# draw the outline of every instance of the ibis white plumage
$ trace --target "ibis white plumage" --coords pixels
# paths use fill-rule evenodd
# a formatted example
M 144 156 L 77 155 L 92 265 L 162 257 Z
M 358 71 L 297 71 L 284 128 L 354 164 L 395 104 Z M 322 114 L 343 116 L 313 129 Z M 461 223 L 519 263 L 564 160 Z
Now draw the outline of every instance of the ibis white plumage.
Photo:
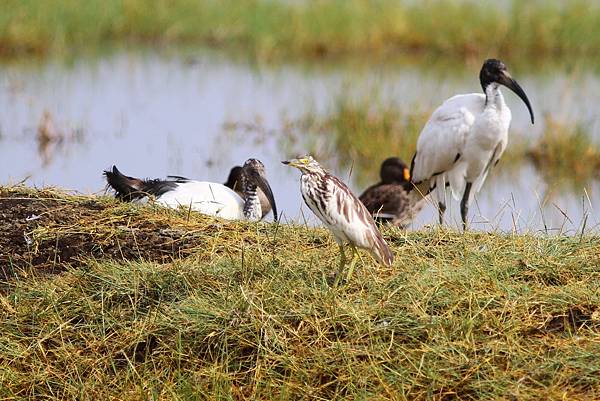
M 496 165 L 506 148 L 508 140 L 508 131 L 511 120 L 511 112 L 505 102 L 499 86 L 503 85 L 510 89 L 521 98 L 527 107 L 533 124 L 534 116 L 530 103 L 523 89 L 509 74 L 505 65 L 498 59 L 487 59 L 480 70 L 480 83 L 484 93 L 474 93 L 453 96 L 444 102 L 432 115 L 421 132 L 417 144 L 417 149 L 411 164 L 411 177 L 416 188 L 413 192 L 413 196 L 424 196 L 435 190 L 439 208 L 439 219 L 441 225 L 446 207 L 446 186 L 450 186 L 454 198 L 461 201 L 461 216 L 464 230 L 466 229 L 468 208 L 473 194 L 478 192 L 492 167 Z
M 153 197 L 156 203 L 171 208 L 186 207 L 201 213 L 231 220 L 260 220 L 264 216 L 257 190 L 262 190 L 266 196 L 273 210 L 274 219 L 277 220 L 277 210 L 273 194 L 265 174 L 264 165 L 258 159 L 248 159 L 242 168 L 241 183 L 244 198 L 228 187 L 222 184 L 203 181 L 196 181 L 181 177 L 172 176 L 165 180 L 157 179 L 142 179 L 126 176 L 119 171 L 115 166 L 110 170 L 104 172 L 108 186 L 114 190 L 117 198 L 125 201 L 144 202 L 148 201 L 149 197 Z

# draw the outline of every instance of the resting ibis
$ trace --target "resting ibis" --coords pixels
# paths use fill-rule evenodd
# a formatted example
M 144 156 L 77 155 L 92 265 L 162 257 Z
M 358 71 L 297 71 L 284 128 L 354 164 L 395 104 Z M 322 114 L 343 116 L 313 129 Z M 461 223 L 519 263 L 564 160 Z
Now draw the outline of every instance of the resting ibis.
M 276 205 L 271 188 L 266 178 L 264 166 L 258 159 L 248 159 L 242 168 L 241 175 L 241 185 L 243 197 L 225 185 L 218 183 L 191 180 L 183 177 L 170 176 L 166 180 L 158 179 L 142 179 L 130 177 L 123 174 L 114 166 L 112 170 L 104 172 L 109 187 L 113 189 L 117 198 L 125 201 L 146 202 L 151 195 L 158 204 L 171 208 L 186 207 L 198 212 L 231 220 L 259 220 L 264 216 L 257 189 L 262 190 L 267 198 L 273 210 L 274 220 L 278 219 Z

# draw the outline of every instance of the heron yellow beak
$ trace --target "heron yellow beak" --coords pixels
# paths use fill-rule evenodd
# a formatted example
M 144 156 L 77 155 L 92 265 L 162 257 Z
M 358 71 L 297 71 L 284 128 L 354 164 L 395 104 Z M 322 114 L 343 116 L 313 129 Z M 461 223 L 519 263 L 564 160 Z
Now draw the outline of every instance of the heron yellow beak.
M 283 164 L 293 167 L 300 168 L 306 165 L 306 160 L 304 159 L 289 159 L 291 160 L 282 161 Z
M 406 181 L 410 181 L 410 170 L 408 168 L 404 168 L 403 173 L 403 177 Z

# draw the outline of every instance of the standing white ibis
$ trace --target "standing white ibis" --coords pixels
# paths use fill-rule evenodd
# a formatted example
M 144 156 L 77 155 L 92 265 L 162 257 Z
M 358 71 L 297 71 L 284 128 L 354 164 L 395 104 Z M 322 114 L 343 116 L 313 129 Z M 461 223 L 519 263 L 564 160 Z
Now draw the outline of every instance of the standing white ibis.
M 257 187 L 261 189 L 266 196 L 273 210 L 274 220 L 278 219 L 275 200 L 265 174 L 264 165 L 258 159 L 248 159 L 242 168 L 241 185 L 243 191 L 244 199 L 233 190 L 222 184 L 202 181 L 196 181 L 181 177 L 170 176 L 167 180 L 155 179 L 142 179 L 125 176 L 114 165 L 111 171 L 104 171 L 108 186 L 114 190 L 117 198 L 125 201 L 146 202 L 149 196 L 153 197 L 156 203 L 171 208 L 185 207 L 201 213 L 231 220 L 260 220 L 263 216 L 262 210 L 257 191 Z
M 499 86 L 504 85 L 520 97 L 527 107 L 533 124 L 534 116 L 530 103 L 523 89 L 510 75 L 505 65 L 498 59 L 487 59 L 480 70 L 480 82 L 484 93 L 461 94 L 451 97 L 436 109 L 421 132 L 417 144 L 417 149 L 411 164 L 411 177 L 415 185 L 414 196 L 425 196 L 436 188 L 439 208 L 439 219 L 441 225 L 446 207 L 446 186 L 449 185 L 456 201 L 461 199 L 461 216 L 464 230 L 467 225 L 467 215 L 472 194 L 479 191 L 491 168 L 496 165 L 506 148 L 508 139 L 508 131 L 511 120 L 511 112 L 505 102 Z
M 360 201 L 345 184 L 322 168 L 310 155 L 281 162 L 301 170 L 301 194 L 306 204 L 317 217 L 329 228 L 340 248 L 341 256 L 339 270 L 335 280 L 334 287 L 338 284 L 346 262 L 344 248 L 346 241 L 350 245 L 353 255 L 348 271 L 346 280 L 350 280 L 358 255 L 356 247 L 367 249 L 379 262 L 389 266 L 393 263 L 393 254 L 377 228 L 372 216 Z

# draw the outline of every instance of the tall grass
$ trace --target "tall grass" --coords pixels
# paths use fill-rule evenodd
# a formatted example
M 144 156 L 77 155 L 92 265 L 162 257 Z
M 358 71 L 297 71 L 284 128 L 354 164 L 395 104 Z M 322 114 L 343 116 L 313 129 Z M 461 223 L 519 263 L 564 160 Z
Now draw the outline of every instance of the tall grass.
M 547 179 L 580 183 L 585 182 L 592 178 L 598 178 L 600 174 L 600 145 L 593 140 L 585 126 L 581 123 L 567 123 L 558 121 L 547 115 L 545 119 L 545 129 L 542 135 L 527 154 L 538 169 Z
M 312 149 L 320 159 L 333 159 L 342 168 L 352 168 L 358 183 L 365 184 L 375 179 L 379 169 L 379 163 L 388 156 L 398 156 L 409 164 L 416 149 L 416 143 L 420 132 L 431 111 L 413 111 L 408 113 L 394 103 L 386 103 L 376 100 L 374 96 L 356 99 L 350 96 L 343 95 L 338 98 L 329 114 L 320 119 L 311 114 L 304 117 L 298 125 L 304 142 L 310 142 L 310 137 L 327 138 L 327 147 L 320 141 L 314 141 L 316 146 Z
M 155 0 L 150 7 L 146 0 L 89 0 L 83 3 L 70 0 L 39 1 L 31 0 L 5 0 L 0 3 L 0 55 L 58 52 L 86 49 L 113 42 L 190 42 L 245 50 L 259 58 L 304 57 L 319 57 L 328 55 L 378 53 L 385 54 L 402 51 L 423 51 L 461 57 L 501 54 L 505 56 L 562 55 L 594 54 L 600 50 L 600 7 L 590 0 L 558 1 L 527 1 L 486 2 L 442 0 L 431 0 L 422 2 L 382 0 L 279 1 L 261 0 Z
M 34 238 L 33 249 L 62 235 L 86 235 L 101 248 L 123 235 L 125 222 L 135 228 L 137 238 L 154 231 L 152 225 L 159 221 L 171 225 L 200 243 L 188 257 L 173 255 L 171 262 L 155 263 L 118 259 L 88 259 L 81 248 L 77 268 L 63 266 L 59 275 L 37 275 L 33 264 L 27 275 L 18 275 L 0 295 L 0 394 L 1 398 L 80 399 L 394 399 L 421 400 L 478 399 L 597 399 L 600 395 L 600 269 L 596 260 L 600 247 L 598 236 L 544 237 L 438 231 L 405 233 L 390 228 L 383 232 L 397 258 L 392 268 L 377 266 L 366 254 L 350 284 L 332 291 L 325 276 L 335 268 L 338 248 L 326 230 L 299 226 L 222 222 L 204 217 L 144 208 L 128 208 L 104 200 L 101 219 L 82 221 L 77 227 L 58 221 Z M 71 197 L 52 192 L 60 207 L 45 211 L 45 218 L 68 207 L 78 216 L 97 210 L 96 201 L 85 197 Z M 16 198 L 36 197 L 35 191 L 11 191 Z M 147 245 L 138 239 L 140 249 Z
M 398 156 L 409 164 L 414 153 L 419 135 L 432 112 L 428 110 L 408 110 L 392 102 L 383 100 L 375 94 L 367 97 L 340 96 L 325 115 L 309 113 L 299 120 L 289 122 L 281 129 L 284 133 L 281 146 L 290 154 L 300 149 L 307 150 L 324 160 L 328 160 L 343 168 L 353 168 L 353 174 L 358 184 L 364 185 L 377 179 L 379 163 L 389 156 Z M 546 114 L 543 123 L 543 134 L 536 140 L 511 129 L 508 148 L 502 158 L 502 168 L 518 168 L 529 159 L 547 182 L 568 183 L 580 186 L 600 177 L 600 145 L 594 141 L 593 136 L 584 123 L 573 123 L 557 120 Z M 260 132 L 265 129 L 258 126 L 246 126 L 249 130 Z

